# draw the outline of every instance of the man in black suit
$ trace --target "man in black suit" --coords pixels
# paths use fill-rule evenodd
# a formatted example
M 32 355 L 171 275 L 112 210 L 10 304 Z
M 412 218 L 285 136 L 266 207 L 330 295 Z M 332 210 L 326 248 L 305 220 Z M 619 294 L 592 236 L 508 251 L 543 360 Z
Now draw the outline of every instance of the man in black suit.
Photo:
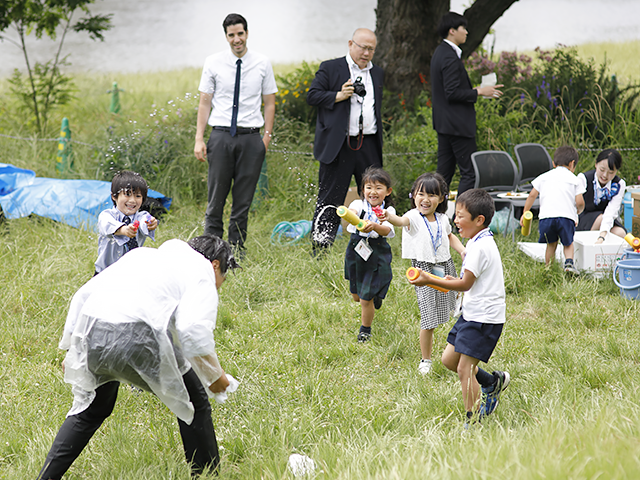
M 377 43 L 376 35 L 370 29 L 358 28 L 348 43 L 348 54 L 344 57 L 322 62 L 310 87 L 307 96 L 307 104 L 318 107 L 314 149 L 314 156 L 320 162 L 319 173 L 319 190 L 313 224 L 312 239 L 315 255 L 323 248 L 330 246 L 335 239 L 340 221 L 335 209 L 329 208 L 321 212 L 326 205 L 338 206 L 343 204 L 353 175 L 359 190 L 363 172 L 370 166 L 382 166 L 382 133 L 381 113 L 382 91 L 384 71 L 371 63 Z
M 474 187 L 475 175 L 471 161 L 471 154 L 476 151 L 476 121 L 474 104 L 480 95 L 498 98 L 502 93 L 498 88 L 504 85 L 488 86 L 472 88 L 471 82 L 462 62 L 460 45 L 464 44 L 468 35 L 466 18 L 454 12 L 447 12 L 440 21 L 438 31 L 444 40 L 436 49 L 430 63 L 433 113 L 433 126 L 438 135 L 437 172 L 443 175 L 448 185 L 450 185 L 457 164 L 460 171 L 460 180 L 458 188 L 458 195 Z

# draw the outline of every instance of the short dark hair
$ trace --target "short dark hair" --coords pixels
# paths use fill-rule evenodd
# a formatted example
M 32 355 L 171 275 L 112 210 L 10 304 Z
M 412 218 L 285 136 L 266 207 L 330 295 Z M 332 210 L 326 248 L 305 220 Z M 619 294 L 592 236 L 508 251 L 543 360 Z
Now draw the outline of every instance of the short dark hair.
M 578 153 L 575 148 L 565 145 L 565 146 L 558 147 L 554 153 L 554 164 L 557 166 L 569 166 L 572 161 L 578 162 L 579 158 Z
M 438 195 L 444 197 L 444 200 L 436 207 L 436 212 L 441 213 L 446 213 L 448 204 L 449 188 L 444 178 L 441 174 L 433 172 L 427 172 L 419 176 L 414 183 L 411 190 L 411 203 L 414 209 L 418 207 L 415 202 L 416 194 L 421 191 L 430 194 Z
M 243 25 L 245 32 L 248 32 L 248 28 L 246 19 L 240 14 L 233 13 L 228 15 L 224 20 L 222 25 L 226 35 L 227 31 L 227 27 L 234 25 L 241 24 Z
M 468 23 L 467 19 L 462 15 L 455 12 L 450 11 L 444 15 L 441 19 L 437 30 L 440 35 L 443 39 L 447 38 L 450 28 L 457 29 L 461 26 L 467 27 Z
M 116 205 L 116 199 L 121 192 L 129 192 L 133 193 L 140 192 L 143 197 L 143 203 L 146 201 L 147 197 L 148 186 L 145 180 L 140 174 L 130 171 L 125 171 L 116 172 L 112 180 L 111 187 L 111 197 L 114 205 Z
M 595 162 L 596 164 L 606 159 L 610 170 L 619 170 L 622 165 L 622 159 L 621 155 L 617 150 L 613 149 L 605 149 L 598 155 Z
M 235 269 L 240 267 L 235 260 L 232 247 L 229 243 L 214 235 L 210 234 L 206 234 L 195 238 L 188 241 L 189 246 L 202 255 L 211 262 L 215 260 L 219 260 L 221 273 L 225 274 L 229 268 Z
M 361 190 L 361 198 L 364 199 L 364 187 L 366 183 L 379 183 L 386 186 L 388 189 L 392 187 L 392 181 L 391 177 L 388 172 L 383 169 L 379 167 L 369 166 L 364 172 L 361 181 L 360 192 Z M 388 206 L 392 204 L 391 202 L 390 195 L 384 199 L 385 201 L 385 206 Z
M 494 215 L 495 211 L 495 207 L 494 202 L 490 194 L 486 191 L 482 189 L 472 189 L 464 192 L 457 197 L 456 204 L 466 209 L 472 217 L 472 220 L 476 218 L 480 215 L 484 216 L 485 220 L 483 224 L 486 228 L 489 226 Z

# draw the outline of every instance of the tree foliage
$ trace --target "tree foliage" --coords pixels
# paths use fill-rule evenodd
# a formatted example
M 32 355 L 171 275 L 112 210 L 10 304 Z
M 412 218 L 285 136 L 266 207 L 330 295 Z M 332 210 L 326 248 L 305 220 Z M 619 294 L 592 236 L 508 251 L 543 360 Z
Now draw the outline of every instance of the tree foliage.
M 0 5 L 0 40 L 7 40 L 22 50 L 26 68 L 26 78 L 17 68 L 9 81 L 12 92 L 21 102 L 25 110 L 31 114 L 36 131 L 40 134 L 46 130 L 49 114 L 55 106 L 67 103 L 73 95 L 73 82 L 61 72 L 60 67 L 68 64 L 61 54 L 65 38 L 69 31 L 86 32 L 92 40 L 103 40 L 103 33 L 110 28 L 111 15 L 90 15 L 89 6 L 95 0 L 1 0 Z M 39 40 L 45 35 L 54 41 L 58 40 L 57 48 L 54 58 L 44 63 L 31 64 L 25 38 L 32 33 Z M 11 28 L 15 31 L 17 39 L 3 33 Z M 85 14 L 84 18 L 74 22 L 75 14 Z
M 375 62 L 388 72 L 392 73 L 385 76 L 385 86 L 392 91 L 403 94 L 410 101 L 414 100 L 420 92 L 429 88 L 431 56 L 442 39 L 436 29 L 441 18 L 450 8 L 450 0 L 378 0 L 376 12 L 377 19 L 376 32 L 378 40 Z M 479 47 L 493 24 L 516 0 L 477 0 L 463 12 L 468 21 L 469 36 L 466 43 L 462 46 L 464 59 Z

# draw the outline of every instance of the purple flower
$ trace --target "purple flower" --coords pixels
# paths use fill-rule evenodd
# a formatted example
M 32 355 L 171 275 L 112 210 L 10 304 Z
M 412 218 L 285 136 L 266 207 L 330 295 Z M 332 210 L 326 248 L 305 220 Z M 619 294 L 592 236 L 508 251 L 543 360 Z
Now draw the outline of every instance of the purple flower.
M 533 106 L 534 109 L 537 108 L 537 102 L 535 102 L 534 101 Z

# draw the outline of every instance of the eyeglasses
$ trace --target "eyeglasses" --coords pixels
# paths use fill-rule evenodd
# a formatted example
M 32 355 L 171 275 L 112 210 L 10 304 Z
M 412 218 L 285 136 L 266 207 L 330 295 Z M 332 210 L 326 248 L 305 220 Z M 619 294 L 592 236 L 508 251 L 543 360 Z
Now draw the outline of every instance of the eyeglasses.
M 375 51 L 375 47 L 365 46 L 363 46 L 352 40 L 353 43 L 363 50 L 373 54 Z

